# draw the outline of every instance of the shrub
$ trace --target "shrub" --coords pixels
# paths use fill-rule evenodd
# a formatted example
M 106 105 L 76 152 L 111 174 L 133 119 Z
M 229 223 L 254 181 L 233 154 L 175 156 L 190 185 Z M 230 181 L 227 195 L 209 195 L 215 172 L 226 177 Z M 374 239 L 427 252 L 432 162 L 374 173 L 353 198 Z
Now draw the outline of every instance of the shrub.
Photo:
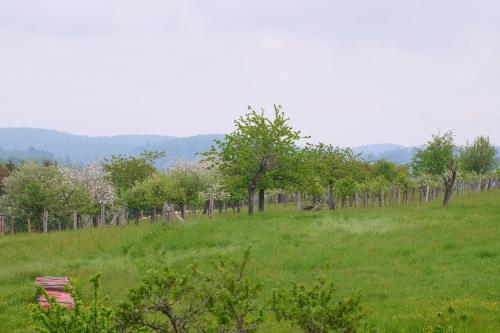
M 221 258 L 214 265 L 217 272 L 211 276 L 207 292 L 207 308 L 210 314 L 213 316 L 210 330 L 214 332 L 241 333 L 248 333 L 255 332 L 263 321 L 264 307 L 258 303 L 258 295 L 261 289 L 262 285 L 259 281 L 253 282 L 247 275 L 246 270 L 249 258 L 250 252 L 248 249 L 244 254 L 243 258 L 240 262 L 233 260 L 227 261 Z
M 190 275 L 184 275 L 173 272 L 167 268 L 157 271 L 149 271 L 139 287 L 130 290 L 128 297 L 129 301 L 120 305 L 117 318 L 117 325 L 120 332 L 142 332 L 183 333 L 199 331 L 200 319 L 205 312 L 206 300 L 204 296 L 204 276 L 193 267 Z
M 308 287 L 301 284 L 293 284 L 290 290 L 283 289 L 273 292 L 272 303 L 272 308 L 278 321 L 289 321 L 293 325 L 297 326 L 307 333 L 318 333 L 335 332 L 350 333 L 359 332 L 362 320 L 366 317 L 366 313 L 360 305 L 360 293 L 355 293 L 346 297 L 336 298 L 334 294 L 335 290 L 332 283 L 323 278 L 319 278 L 312 286 Z
M 189 275 L 176 274 L 167 268 L 157 271 L 150 271 L 139 287 L 130 291 L 129 296 L 129 302 L 122 304 L 118 313 L 118 327 L 121 332 L 150 332 L 173 333 L 201 332 L 238 333 L 250 333 L 256 331 L 263 319 L 263 307 L 258 305 L 257 296 L 262 284 L 250 280 L 247 276 L 246 271 L 249 255 L 247 250 L 241 262 L 221 259 L 214 263 L 215 273 L 205 274 L 193 267 Z

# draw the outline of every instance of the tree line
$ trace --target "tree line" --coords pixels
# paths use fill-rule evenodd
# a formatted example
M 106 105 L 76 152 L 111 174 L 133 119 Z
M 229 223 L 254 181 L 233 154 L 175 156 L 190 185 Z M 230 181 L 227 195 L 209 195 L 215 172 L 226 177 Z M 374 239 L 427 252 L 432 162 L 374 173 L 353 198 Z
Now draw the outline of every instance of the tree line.
M 203 153 L 198 161 L 181 161 L 164 171 L 155 168 L 155 161 L 164 156 L 163 152 L 146 151 L 137 156 L 116 155 L 99 163 L 92 163 L 83 167 L 34 162 L 0 165 L 0 231 L 12 233 L 19 231 L 44 231 L 127 224 L 134 220 L 137 224 L 147 218 L 156 223 L 159 215 L 163 221 L 184 220 L 188 214 L 206 214 L 211 218 L 217 210 L 239 212 L 246 208 L 249 214 L 264 210 L 266 204 L 294 202 L 298 209 L 318 210 L 325 206 L 329 209 L 380 207 L 441 199 L 444 206 L 448 206 L 452 196 L 500 187 L 500 172 L 496 149 L 487 137 L 481 136 L 463 146 L 456 145 L 452 131 L 433 135 L 427 143 L 417 150 L 412 162 L 407 165 L 398 165 L 387 160 L 367 161 L 350 149 L 323 143 L 300 143 L 309 138 L 292 128 L 281 107 L 275 105 L 272 116 L 267 116 L 263 110 L 259 111 L 249 108 L 247 113 L 236 120 L 234 130 L 223 139 L 215 142 L 210 151 Z

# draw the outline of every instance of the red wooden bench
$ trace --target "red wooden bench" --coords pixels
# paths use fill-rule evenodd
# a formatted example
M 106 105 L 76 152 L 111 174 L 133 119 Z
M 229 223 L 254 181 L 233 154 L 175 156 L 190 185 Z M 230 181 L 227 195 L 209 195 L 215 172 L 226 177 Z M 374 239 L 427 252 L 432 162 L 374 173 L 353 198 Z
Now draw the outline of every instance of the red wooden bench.
M 56 303 L 70 310 L 74 308 L 74 301 L 70 293 L 64 292 L 65 288 L 70 282 L 68 277 L 37 277 L 35 280 L 35 285 L 44 289 L 49 297 L 53 297 L 55 299 Z M 47 309 L 50 305 L 49 303 L 43 295 L 38 295 L 38 304 Z

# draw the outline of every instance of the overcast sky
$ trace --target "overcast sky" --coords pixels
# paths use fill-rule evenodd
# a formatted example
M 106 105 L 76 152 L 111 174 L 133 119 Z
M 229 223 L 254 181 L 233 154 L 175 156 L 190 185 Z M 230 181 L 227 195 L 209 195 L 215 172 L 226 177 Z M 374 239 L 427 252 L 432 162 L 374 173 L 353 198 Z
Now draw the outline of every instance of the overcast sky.
M 231 131 L 234 118 L 245 112 L 248 105 L 271 110 L 273 103 L 281 104 L 294 126 L 317 141 L 353 146 L 362 144 L 390 142 L 404 144 L 420 144 L 436 132 L 453 128 L 460 143 L 480 134 L 489 135 L 495 143 L 500 144 L 500 0 L 431 0 L 427 1 L 381 0 L 348 1 L 318 0 L 257 0 L 249 1 L 227 0 L 134 0 L 0 0 L 0 127 L 42 127 L 89 135 L 139 134 L 159 134 L 180 136 Z

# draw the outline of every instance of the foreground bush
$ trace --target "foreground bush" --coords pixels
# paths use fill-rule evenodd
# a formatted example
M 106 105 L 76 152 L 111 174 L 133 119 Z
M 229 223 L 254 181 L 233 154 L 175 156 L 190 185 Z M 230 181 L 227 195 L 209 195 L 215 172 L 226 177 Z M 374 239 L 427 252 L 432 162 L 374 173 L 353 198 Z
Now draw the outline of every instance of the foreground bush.
M 90 280 L 94 290 L 92 303 L 85 307 L 73 288 L 69 290 L 75 301 L 75 307 L 71 312 L 59 305 L 40 288 L 39 292 L 49 299 L 50 308 L 45 309 L 38 305 L 33 308 L 36 331 L 43 333 L 219 333 L 256 333 L 263 323 L 267 304 L 260 299 L 261 283 L 253 280 L 248 276 L 247 269 L 250 251 L 246 251 L 241 261 L 220 258 L 213 263 L 215 271 L 204 273 L 193 267 L 188 274 L 179 274 L 167 268 L 148 272 L 139 286 L 129 291 L 128 301 L 120 305 L 116 312 L 104 306 L 99 296 L 100 276 L 95 276 Z M 301 328 L 307 333 L 332 332 L 355 333 L 366 313 L 361 309 L 359 293 L 339 300 L 335 298 L 332 284 L 320 279 L 310 287 L 294 284 L 290 290 L 284 289 L 273 294 L 271 307 L 279 321 L 286 321 Z
M 130 291 L 129 302 L 121 305 L 118 314 L 118 327 L 121 332 L 155 332 L 168 333 L 207 332 L 248 333 L 255 332 L 263 320 L 263 308 L 257 304 L 261 283 L 253 282 L 247 277 L 246 268 L 249 256 L 248 250 L 241 261 L 219 259 L 219 261 L 214 262 L 215 272 L 211 274 L 204 274 L 193 267 L 189 275 L 178 274 L 166 268 L 159 271 L 151 271 L 139 287 Z
M 332 283 L 320 278 L 310 287 L 300 284 L 293 284 L 290 290 L 284 289 L 273 292 L 272 307 L 278 321 L 287 321 L 300 328 L 307 333 L 325 333 L 329 332 L 354 333 L 360 330 L 362 319 L 366 318 L 366 313 L 360 305 L 360 294 L 358 293 L 345 297 L 339 298 L 335 297 L 335 290 Z
M 243 258 L 240 262 L 233 260 L 225 260 L 221 258 L 214 264 L 216 272 L 212 277 L 207 292 L 208 298 L 207 309 L 211 317 L 212 324 L 209 326 L 209 330 L 213 332 L 251 333 L 256 331 L 263 322 L 264 312 L 264 307 L 258 302 L 262 284 L 258 281 L 254 282 L 247 274 L 246 270 L 250 252 L 246 251 Z

